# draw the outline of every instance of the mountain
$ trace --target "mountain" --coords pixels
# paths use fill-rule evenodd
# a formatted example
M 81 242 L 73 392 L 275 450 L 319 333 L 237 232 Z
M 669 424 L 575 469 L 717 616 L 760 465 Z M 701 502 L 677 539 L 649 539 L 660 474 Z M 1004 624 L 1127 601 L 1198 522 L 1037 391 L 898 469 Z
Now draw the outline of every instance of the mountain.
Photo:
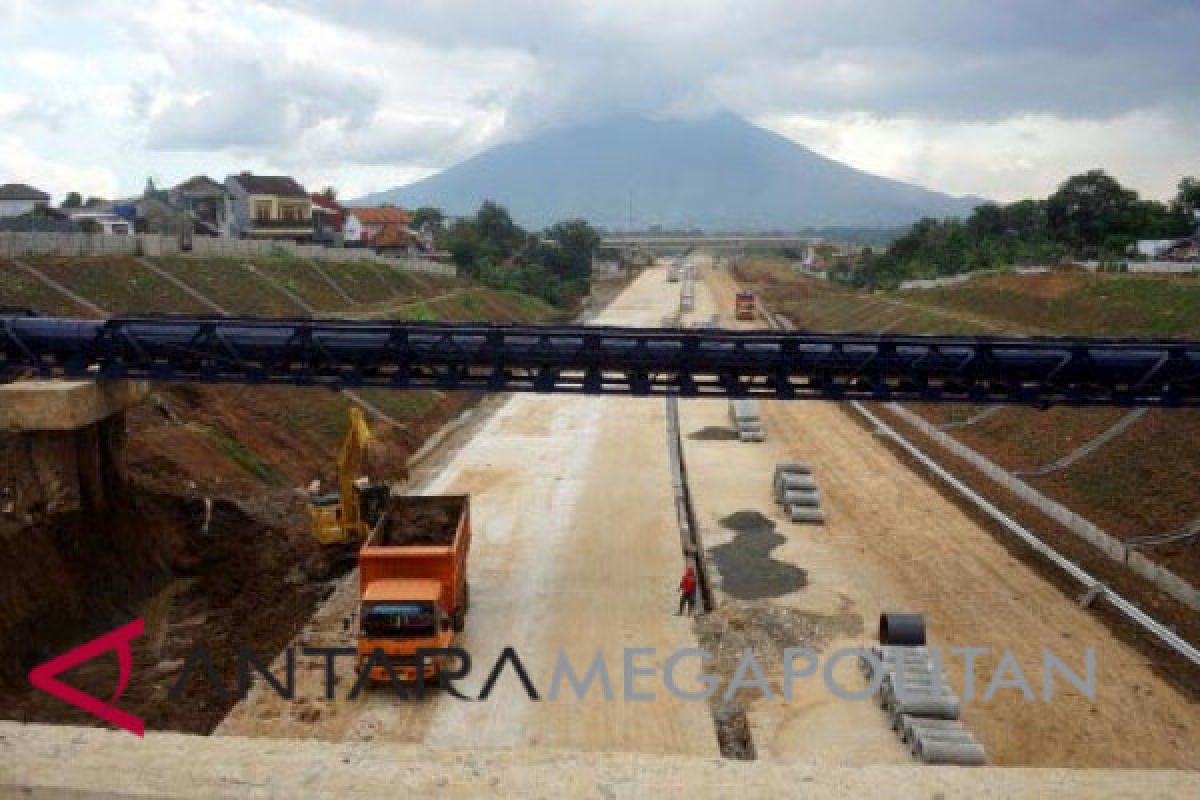
M 981 199 L 948 195 L 867 173 L 824 157 L 784 137 L 755 126 L 733 114 L 724 113 L 702 118 L 658 121 L 629 116 L 544 132 L 527 139 L 497 146 L 421 181 L 354 200 L 353 205 L 437 206 L 454 215 L 473 213 L 487 198 L 506 206 L 519 223 L 537 229 L 566 218 L 581 217 L 608 229 L 628 229 L 632 209 L 633 226 L 736 231 L 789 230 L 828 226 L 891 227 L 909 224 L 924 216 L 965 216 Z

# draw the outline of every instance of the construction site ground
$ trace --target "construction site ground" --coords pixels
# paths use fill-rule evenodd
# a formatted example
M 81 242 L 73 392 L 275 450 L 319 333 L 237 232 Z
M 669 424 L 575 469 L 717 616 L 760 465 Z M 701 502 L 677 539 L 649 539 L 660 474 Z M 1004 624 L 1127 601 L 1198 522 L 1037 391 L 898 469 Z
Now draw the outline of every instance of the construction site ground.
M 260 685 L 222 721 L 210 739 L 151 732 L 142 742 L 122 733 L 0 723 L 0 789 L 24 787 L 30 796 L 128 796 L 137 791 L 173 796 L 291 796 L 324 792 L 344 797 L 409 790 L 517 796 L 777 795 L 801 785 L 814 797 L 887 792 L 887 796 L 1197 796 L 1197 774 L 1146 770 L 1200 770 L 1200 708 L 1173 688 L 1138 651 L 1117 638 L 1099 617 L 1013 555 L 995 535 L 910 468 L 842 406 L 816 402 L 760 403 L 768 440 L 758 445 L 730 438 L 726 400 L 681 401 L 682 438 L 693 502 L 718 601 L 715 613 L 694 621 L 674 615 L 683 560 L 672 502 L 662 400 L 519 395 L 488 400 L 415 469 L 412 491 L 471 494 L 474 541 L 469 568 L 472 606 L 461 641 L 474 660 L 471 676 L 458 687 L 474 697 L 505 646 L 514 648 L 543 698 L 532 703 L 509 668 L 487 702 L 466 702 L 439 691 L 418 702 L 378 688 L 348 700 L 355 672 L 343 658 L 333 701 L 322 698 L 324 660 L 299 656 L 296 700 L 284 700 Z M 986 747 L 992 766 L 1053 769 L 964 770 L 915 766 L 872 701 L 837 700 L 814 678 L 801 679 L 791 700 L 739 693 L 759 761 L 745 764 L 722 760 L 709 704 L 672 697 L 663 688 L 662 671 L 670 652 L 714 641 L 753 648 L 779 689 L 779 646 L 808 646 L 824 654 L 873 639 L 876 615 L 887 608 L 925 613 L 934 645 L 990 648 L 975 668 L 977 689 L 990 680 L 1001 650 L 1010 649 L 1039 694 L 1044 647 L 1079 671 L 1085 647 L 1095 648 L 1096 698 L 1091 702 L 1060 679 L 1054 700 L 1026 700 L 1013 688 L 965 705 L 965 722 Z M 680 284 L 666 282 L 664 269 L 648 269 L 592 320 L 597 324 L 658 325 L 678 312 Z M 822 491 L 825 525 L 797 526 L 785 521 L 771 494 L 771 468 L 792 459 L 810 463 Z M 353 645 L 357 584 L 353 573 L 340 579 L 293 645 L 342 647 Z M 567 683 L 557 701 L 545 698 L 560 651 L 582 673 L 599 650 L 605 657 L 617 697 L 575 700 Z M 724 269 L 703 266 L 689 325 L 718 316 L 730 327 L 734 283 Z M 654 700 L 624 701 L 623 648 L 655 648 L 637 661 L 658 675 L 633 681 Z M 691 658 L 676 674 L 683 689 L 699 688 Z M 836 672 L 844 687 L 862 686 L 849 659 Z M 946 675 L 962 693 L 962 659 L 949 658 Z M 709 667 L 728 678 L 729 663 Z
M 722 606 L 706 625 L 745 628 L 783 608 L 784 631 L 826 653 L 867 641 L 881 609 L 911 609 L 926 613 L 936 644 L 990 648 L 974 676 L 981 692 L 1004 649 L 1011 649 L 1039 692 L 1043 648 L 1048 647 L 1080 671 L 1085 647 L 1096 648 L 1097 698 L 1092 703 L 1063 681 L 1054 700 L 1028 702 L 1013 688 L 967 705 L 966 718 L 996 765 L 1199 768 L 1200 713 L 1090 613 L 1011 555 L 994 536 L 897 458 L 842 408 L 824 403 L 762 403 L 769 441 L 760 445 L 729 440 L 726 401 L 682 402 L 683 435 L 690 483 Z M 539 689 L 547 687 L 560 648 L 584 665 L 599 647 L 605 652 L 619 687 L 621 647 L 657 647 L 659 670 L 665 652 L 698 642 L 685 623 L 672 615 L 681 560 L 669 496 L 661 401 L 516 396 L 499 405 L 421 489 L 425 492 L 471 492 L 476 536 L 471 562 L 472 609 L 463 643 L 481 668 L 465 686 L 475 691 L 505 644 L 517 649 Z M 217 729 L 220 734 L 501 747 L 543 746 L 575 749 L 714 754 L 717 746 L 705 704 L 658 697 L 654 703 L 529 702 L 510 672 L 487 703 L 468 704 L 444 694 L 413 703 L 379 690 L 355 701 L 319 699 L 320 660 L 302 661 L 300 703 L 286 702 L 265 691 L 252 695 Z M 834 698 L 819 681 L 801 681 L 791 702 L 743 695 L 758 757 L 849 765 L 907 763 L 908 757 L 871 701 L 850 703 Z M 776 462 L 798 459 L 811 463 L 822 488 L 828 524 L 801 528 L 784 521 L 770 494 L 770 471 Z M 679 286 L 649 269 L 598 318 L 597 323 L 656 324 L 677 308 Z M 353 628 L 355 580 L 349 576 L 301 637 L 302 644 L 345 645 Z M 727 314 L 733 284 L 722 270 L 705 270 L 688 324 Z M 962 661 L 949 659 L 946 670 L 955 687 L 963 687 Z M 838 676 L 851 687 L 858 676 L 846 660 Z
M 514 647 L 538 689 L 547 692 L 560 651 L 581 675 L 598 650 L 605 655 L 615 692 L 623 690 L 623 648 L 655 648 L 656 654 L 637 663 L 661 671 L 670 652 L 695 645 L 687 619 L 673 616 L 674 590 L 683 563 L 670 494 L 662 400 L 518 395 L 503 402 L 421 490 L 427 493 L 470 493 L 474 541 L 469 566 L 472 607 L 461 642 L 477 666 L 461 688 L 474 697 L 505 646 Z M 580 703 L 566 689 L 557 702 L 530 702 L 512 671 L 506 673 L 487 702 L 467 703 L 441 692 L 422 701 L 401 701 L 389 691 L 373 691 L 347 702 L 351 673 L 334 701 L 321 699 L 322 659 L 300 659 L 298 703 L 283 701 L 269 691 L 256 691 L 217 728 L 219 734 L 347 740 L 384 740 L 447 746 L 508 747 L 540 746 L 584 750 L 717 755 L 717 741 L 705 704 L 672 698 L 659 680 L 639 679 L 633 683 L 638 691 L 657 691 L 651 702 L 608 701 L 597 690 Z M 656 325 L 674 307 L 678 287 L 667 287 L 658 273 L 643 274 L 593 321 L 598 324 Z M 346 645 L 358 586 L 351 574 L 300 637 L 304 644 Z M 682 688 L 698 688 L 680 668 Z
M 915 610 L 926 615 L 934 645 L 990 648 L 974 670 L 977 689 L 987 685 L 1004 650 L 1013 651 L 1040 699 L 1029 703 L 1016 689 L 999 690 L 990 702 L 967 703 L 963 718 L 987 748 L 990 762 L 999 765 L 1099 767 L 1172 767 L 1200 769 L 1200 707 L 1164 680 L 1144 657 L 1116 637 L 1102 621 L 1009 552 L 997 536 L 907 466 L 842 406 L 815 402 L 760 402 L 768 441 L 750 444 L 710 434 L 729 427 L 726 400 L 682 402 L 681 409 L 689 481 L 706 547 L 750 550 L 754 574 L 767 576 L 788 567 L 804 571 L 798 586 L 735 586 L 719 593 L 737 603 L 780 605 L 822 618 L 844 634 L 830 638 L 826 650 L 869 639 L 881 609 Z M 858 708 L 809 688 L 792 703 L 756 701 L 748 713 L 759 752 L 791 759 L 813 756 L 836 763 L 886 763 L 897 757 L 891 743 L 877 734 L 885 726 L 883 714 L 865 702 Z M 773 464 L 793 460 L 809 462 L 820 487 L 827 520 L 823 526 L 789 524 L 770 494 Z M 1042 649 L 1048 647 L 1079 671 L 1087 647 L 1096 650 L 1096 698 L 1093 703 L 1066 684 L 1051 701 L 1041 701 Z M 697 318 L 720 312 L 723 324 L 732 327 L 734 284 L 727 272 L 708 269 L 697 293 Z M 769 521 L 754 535 L 731 530 L 720 521 L 745 510 L 763 513 Z M 947 658 L 947 673 L 954 687 L 963 687 L 962 659 Z M 860 618 L 860 634 L 854 636 L 847 615 Z

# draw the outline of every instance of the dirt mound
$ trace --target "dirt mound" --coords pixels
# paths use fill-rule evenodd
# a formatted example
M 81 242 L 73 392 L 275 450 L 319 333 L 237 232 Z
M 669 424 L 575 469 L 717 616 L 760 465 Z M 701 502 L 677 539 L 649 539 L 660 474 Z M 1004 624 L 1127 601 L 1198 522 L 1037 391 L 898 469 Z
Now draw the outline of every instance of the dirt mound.
M 379 535 L 371 544 L 382 546 L 448 546 L 454 539 L 461 507 L 459 503 L 433 502 L 423 502 L 417 498 L 401 498 L 389 510 Z
M 745 652 L 749 649 L 775 692 L 780 690 L 784 651 L 788 648 L 806 647 L 819 654 L 835 638 L 862 635 L 863 621 L 858 614 L 825 615 L 764 603 L 725 602 L 717 611 L 696 618 L 693 627 L 701 647 L 714 657 L 706 666 L 706 674 L 719 676 L 722 689 L 709 695 L 709 703 L 722 755 L 728 758 L 747 760 L 756 758 L 756 751 L 745 711 L 746 705 L 759 697 L 757 690 L 738 691 L 728 700 L 724 699 L 724 687 L 734 676 Z

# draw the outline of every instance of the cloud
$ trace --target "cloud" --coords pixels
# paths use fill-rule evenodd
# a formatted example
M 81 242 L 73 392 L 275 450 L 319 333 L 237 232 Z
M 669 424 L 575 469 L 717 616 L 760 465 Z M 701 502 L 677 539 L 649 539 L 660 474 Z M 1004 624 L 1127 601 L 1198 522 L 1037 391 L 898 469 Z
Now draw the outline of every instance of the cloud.
M 32 150 L 18 137 L 7 134 L 0 134 L 0 175 L 5 176 L 5 182 L 17 182 L 30 184 L 57 197 L 64 196 L 69 191 L 78 191 L 87 196 L 113 197 L 117 194 L 118 180 L 113 171 L 99 167 L 80 168 L 69 163 L 45 158 Z
M 1050 188 L 1078 164 L 1103 165 L 1150 193 L 1167 194 L 1178 170 L 1192 169 L 1186 151 L 1200 121 L 1194 86 L 1200 71 L 1200 5 L 1188 0 L 1010 0 L 1004 3 L 903 0 L 885 4 L 864 0 L 514 0 L 500 4 L 481 0 L 176 0 L 71 0 L 54 4 L 0 0 L 0 97 L 26 98 L 17 108 L 0 105 L 0 120 L 30 153 L 112 167 L 132 191 L 163 163 L 188 174 L 242 163 L 375 187 L 449 165 L 492 145 L 552 127 L 630 111 L 662 118 L 729 109 L 853 165 L 946 190 L 1009 197 Z

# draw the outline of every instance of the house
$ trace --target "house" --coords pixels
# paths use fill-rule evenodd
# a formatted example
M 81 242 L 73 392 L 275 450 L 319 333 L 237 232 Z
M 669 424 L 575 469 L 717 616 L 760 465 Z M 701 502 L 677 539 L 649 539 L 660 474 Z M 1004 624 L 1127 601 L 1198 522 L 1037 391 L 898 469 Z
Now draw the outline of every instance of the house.
M 314 194 L 310 197 L 312 204 L 313 234 L 313 242 L 336 246 L 341 246 L 343 242 L 343 230 L 346 219 L 345 209 L 334 200 L 323 194 Z
M 406 252 L 417 245 L 416 235 L 409 227 L 412 218 L 406 210 L 392 206 L 385 206 L 373 208 L 351 208 L 346 210 L 346 220 L 343 232 L 347 244 L 356 244 L 374 249 L 380 252 Z
M 1200 234 L 1177 240 L 1169 247 L 1164 250 L 1161 256 L 1165 261 L 1188 262 L 1200 261 Z
M 110 235 L 128 235 L 134 232 L 134 225 L 127 219 L 110 209 L 85 208 L 71 209 L 65 212 L 72 222 L 84 233 L 94 233 Z
M 290 177 L 280 176 L 256 176 L 246 171 L 226 178 L 225 187 L 230 191 L 232 214 L 230 235 L 240 238 L 292 240 L 306 242 L 313 238 L 312 203 L 310 196 L 300 184 Z
M 0 186 L 0 218 L 17 217 L 30 213 L 36 209 L 47 207 L 51 198 L 48 194 L 25 184 L 5 184 Z
M 391 206 L 370 208 L 347 208 L 344 230 L 346 240 L 368 245 L 389 226 L 407 227 L 412 217 L 403 209 Z
M 182 211 L 191 218 L 195 233 L 202 235 L 227 237 L 231 235 L 231 226 L 233 217 L 231 192 L 227 187 L 203 175 L 197 175 L 170 189 L 166 194 L 166 200 L 169 205 Z
M 19 216 L 9 217 L 0 216 L 0 232 L 38 232 L 73 233 L 81 231 L 79 225 L 71 220 L 65 212 L 47 205 L 43 205 L 35 208 Z
M 1136 253 L 1152 260 L 1183 262 L 1200 260 L 1200 233 L 1192 236 L 1175 239 L 1153 240 L 1140 240 L 1135 244 Z

